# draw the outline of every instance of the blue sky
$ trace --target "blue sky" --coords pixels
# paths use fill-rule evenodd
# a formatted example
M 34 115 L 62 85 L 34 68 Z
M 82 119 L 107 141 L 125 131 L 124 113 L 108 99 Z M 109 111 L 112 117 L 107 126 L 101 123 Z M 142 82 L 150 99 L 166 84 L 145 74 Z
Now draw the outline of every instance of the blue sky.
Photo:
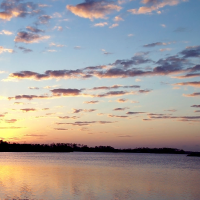
M 65 142 L 83 143 L 90 146 L 101 145 L 109 145 L 119 148 L 132 148 L 144 146 L 153 147 L 175 147 L 189 150 L 200 150 L 200 89 L 200 65 L 199 14 L 200 0 L 193 0 L 121 0 L 117 1 L 89 0 L 82 1 L 74 0 L 39 0 L 31 2 L 24 0 L 1 0 L 0 5 L 0 21 L 1 25 L 0 34 L 0 86 L 1 90 L 0 99 L 0 138 L 12 142 L 42 143 Z

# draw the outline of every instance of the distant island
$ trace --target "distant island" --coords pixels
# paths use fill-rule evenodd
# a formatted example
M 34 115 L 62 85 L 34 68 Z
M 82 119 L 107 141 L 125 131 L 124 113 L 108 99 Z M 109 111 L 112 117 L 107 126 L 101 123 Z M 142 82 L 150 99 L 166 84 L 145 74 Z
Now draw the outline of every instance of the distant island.
M 12 143 L 1 140 L 0 141 L 0 152 L 72 152 L 76 151 L 81 152 L 102 152 L 123 153 L 146 153 L 167 154 L 188 154 L 188 156 L 200 156 L 200 152 L 186 152 L 186 151 L 174 148 L 147 148 L 147 147 L 131 149 L 132 148 L 124 149 L 115 149 L 114 147 L 108 146 L 102 146 L 88 147 L 87 145 L 71 143 L 62 143 L 42 144 L 28 144 Z

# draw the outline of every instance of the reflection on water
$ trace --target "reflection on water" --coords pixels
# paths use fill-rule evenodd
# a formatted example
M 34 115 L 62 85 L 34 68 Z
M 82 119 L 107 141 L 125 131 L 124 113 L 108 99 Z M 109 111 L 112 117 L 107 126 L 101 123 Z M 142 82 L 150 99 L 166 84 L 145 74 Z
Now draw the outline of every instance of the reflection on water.
M 104 153 L 87 153 L 76 152 L 72 153 L 0 153 L 0 199 L 37 199 L 82 200 L 164 200 L 196 200 L 200 199 L 200 193 L 199 189 L 200 181 L 200 159 L 183 155 L 166 155 L 144 154 L 126 154 Z

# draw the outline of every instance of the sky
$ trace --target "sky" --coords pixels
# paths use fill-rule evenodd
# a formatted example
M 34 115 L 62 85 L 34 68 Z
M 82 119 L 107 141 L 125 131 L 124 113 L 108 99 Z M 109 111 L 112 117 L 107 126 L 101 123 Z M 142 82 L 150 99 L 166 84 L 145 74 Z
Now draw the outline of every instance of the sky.
M 200 0 L 75 0 L 0 0 L 0 140 L 22 143 L 76 143 L 91 146 L 107 145 L 117 148 L 158 147 L 168 147 L 200 151 L 200 22 Z

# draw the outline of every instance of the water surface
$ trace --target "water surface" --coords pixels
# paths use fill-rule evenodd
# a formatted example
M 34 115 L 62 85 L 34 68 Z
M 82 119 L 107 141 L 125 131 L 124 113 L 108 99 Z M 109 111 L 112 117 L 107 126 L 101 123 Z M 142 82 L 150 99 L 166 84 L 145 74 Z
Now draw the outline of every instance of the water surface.
M 16 199 L 53 200 L 57 199 L 62 200 L 200 200 L 200 158 L 196 157 L 188 157 L 185 155 L 170 155 L 148 154 L 111 153 L 92 153 L 75 152 L 71 153 L 0 153 L 0 200 L 9 199 Z

